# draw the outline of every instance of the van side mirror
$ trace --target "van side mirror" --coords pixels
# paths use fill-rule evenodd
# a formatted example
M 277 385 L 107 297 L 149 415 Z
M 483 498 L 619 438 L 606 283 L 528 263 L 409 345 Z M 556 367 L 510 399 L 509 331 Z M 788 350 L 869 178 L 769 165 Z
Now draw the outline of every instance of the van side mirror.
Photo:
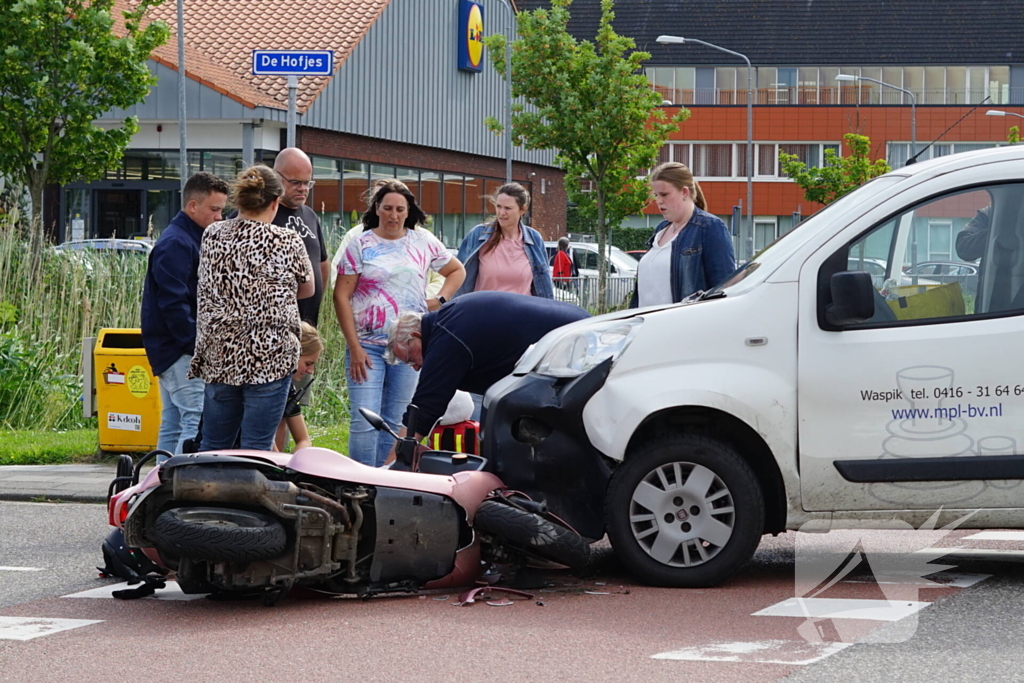
M 830 283 L 832 298 L 832 303 L 826 307 L 825 314 L 827 322 L 832 325 L 841 326 L 863 322 L 871 318 L 874 314 L 876 293 L 870 274 L 862 271 L 844 271 L 832 275 Z

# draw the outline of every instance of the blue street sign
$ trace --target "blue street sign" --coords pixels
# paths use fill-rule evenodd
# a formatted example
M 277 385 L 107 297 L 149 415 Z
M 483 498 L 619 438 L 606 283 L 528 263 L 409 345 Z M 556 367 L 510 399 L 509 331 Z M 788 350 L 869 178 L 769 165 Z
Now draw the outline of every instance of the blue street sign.
M 252 75 L 303 76 L 332 76 L 334 69 L 334 54 L 332 50 L 253 50 L 252 55 Z

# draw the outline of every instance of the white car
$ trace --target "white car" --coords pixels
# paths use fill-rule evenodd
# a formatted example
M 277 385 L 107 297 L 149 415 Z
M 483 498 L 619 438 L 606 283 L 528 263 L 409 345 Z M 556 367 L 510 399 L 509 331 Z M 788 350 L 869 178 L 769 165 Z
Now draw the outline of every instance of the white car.
M 1024 528 L 1024 355 L 1017 353 L 1024 327 L 1024 146 L 1005 147 L 946 156 L 887 173 L 819 211 L 710 291 L 677 304 L 624 311 L 580 321 L 549 333 L 522 356 L 514 372 L 487 392 L 484 452 L 496 463 L 507 486 L 530 493 L 533 481 L 566 480 L 564 494 L 546 498 L 549 509 L 590 539 L 607 535 L 622 561 L 640 580 L 664 586 L 708 586 L 728 578 L 752 556 L 762 536 L 813 524 L 820 530 L 898 523 L 919 527 L 935 514 L 937 527 L 954 521 L 961 528 Z M 991 206 L 991 221 L 975 295 L 956 282 L 915 283 L 881 291 L 868 271 L 851 269 L 852 258 L 881 266 L 886 279 L 896 278 L 920 250 L 933 225 L 955 237 L 980 207 Z
M 570 242 L 569 251 L 578 272 L 578 277 L 597 277 L 599 266 L 599 253 L 597 244 L 589 242 Z M 609 244 L 606 248 L 609 266 L 609 276 L 635 278 L 638 266 L 638 261 L 618 248 Z M 545 242 L 549 265 L 558 249 L 558 242 Z

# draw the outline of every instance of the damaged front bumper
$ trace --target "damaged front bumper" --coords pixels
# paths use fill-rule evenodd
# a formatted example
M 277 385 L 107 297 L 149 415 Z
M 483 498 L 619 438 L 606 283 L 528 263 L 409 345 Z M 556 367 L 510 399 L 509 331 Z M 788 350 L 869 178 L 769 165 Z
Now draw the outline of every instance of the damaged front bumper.
M 550 511 L 564 520 L 583 536 L 595 540 L 604 536 L 604 499 L 611 471 L 602 454 L 593 447 L 587 436 L 583 420 L 583 408 L 589 400 L 604 384 L 610 372 L 612 361 L 608 359 L 581 376 L 569 379 L 548 377 L 532 373 L 521 376 L 510 376 L 487 391 L 482 453 L 489 460 L 488 469 L 498 476 L 508 488 L 524 492 L 535 500 L 546 502 Z

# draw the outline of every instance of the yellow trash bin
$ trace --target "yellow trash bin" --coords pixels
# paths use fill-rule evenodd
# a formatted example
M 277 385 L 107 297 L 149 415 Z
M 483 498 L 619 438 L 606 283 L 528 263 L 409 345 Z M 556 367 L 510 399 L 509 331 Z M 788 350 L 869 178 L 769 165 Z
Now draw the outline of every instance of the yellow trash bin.
M 93 352 L 94 380 L 99 431 L 99 446 L 102 450 L 123 452 L 148 451 L 156 448 L 161 417 L 161 404 L 157 378 L 153 374 L 144 349 L 140 329 L 109 329 L 100 329 Z

